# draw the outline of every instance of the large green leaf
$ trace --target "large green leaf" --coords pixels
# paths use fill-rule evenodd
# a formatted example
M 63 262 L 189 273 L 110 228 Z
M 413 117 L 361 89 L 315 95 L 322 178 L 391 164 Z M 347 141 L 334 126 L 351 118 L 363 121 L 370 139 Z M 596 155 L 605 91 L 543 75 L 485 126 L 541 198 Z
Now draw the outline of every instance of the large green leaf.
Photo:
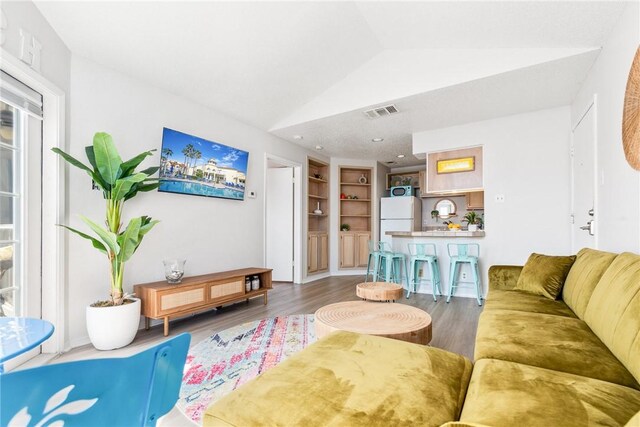
M 148 156 L 152 155 L 153 151 L 158 151 L 155 149 L 148 151 L 144 152 L 125 162 L 120 166 L 121 170 L 121 176 L 124 177 L 128 176 L 133 173 L 136 167 Z
M 51 149 L 54 153 L 58 154 L 64 158 L 64 160 L 80 169 L 85 170 L 90 176 L 93 175 L 93 170 L 78 160 L 63 151 L 58 148 L 53 148 Z
M 139 183 L 144 181 L 147 177 L 144 173 L 139 173 L 125 178 L 121 178 L 116 181 L 111 192 L 111 200 L 118 200 L 123 199 L 130 190 L 134 184 Z
M 114 254 L 118 255 L 120 248 L 118 244 L 116 234 L 100 226 L 84 216 L 80 215 L 80 218 L 99 236 L 104 243 L 107 248 L 111 250 Z
M 140 235 L 143 236 L 149 232 L 156 224 L 160 222 L 159 220 L 152 220 L 152 218 L 147 216 L 143 216 L 140 218 L 141 220 Z
M 117 237 L 120 248 L 120 252 L 118 255 L 118 260 L 123 263 L 129 260 L 135 251 L 139 244 L 139 240 L 141 239 L 140 230 L 142 219 L 140 218 L 134 218 L 128 224 L 124 232 Z
M 130 190 L 126 195 L 124 199 L 126 201 L 132 198 L 139 192 L 146 192 L 151 191 L 159 187 L 159 182 L 150 182 L 153 180 L 158 180 L 157 179 L 147 180 L 141 183 L 134 184 Z
M 93 168 L 93 172 L 91 174 L 92 178 L 96 185 L 98 185 L 102 190 L 107 191 L 111 191 L 111 185 L 107 184 L 97 172 L 98 170 L 97 165 L 95 160 L 95 156 L 93 146 L 86 146 L 85 151 L 87 158 L 89 162 Z
M 107 253 L 107 249 L 103 243 L 96 239 L 80 231 L 64 225 L 58 225 L 62 227 L 63 227 L 76 234 L 86 239 L 91 241 L 94 248 L 98 249 L 98 250 L 106 255 Z
M 152 220 L 152 218 L 147 216 L 140 217 L 141 221 L 141 225 L 139 233 L 139 237 L 138 242 L 136 248 L 140 245 L 143 239 L 144 235 L 146 235 L 156 224 L 160 222 L 161 221 L 156 220 Z
M 118 177 L 122 161 L 109 134 L 103 132 L 97 132 L 94 137 L 93 144 L 96 166 L 101 177 L 108 185 L 114 185 Z
M 160 168 L 158 167 L 150 167 L 139 172 L 145 174 L 148 176 L 150 176 L 156 173 Z

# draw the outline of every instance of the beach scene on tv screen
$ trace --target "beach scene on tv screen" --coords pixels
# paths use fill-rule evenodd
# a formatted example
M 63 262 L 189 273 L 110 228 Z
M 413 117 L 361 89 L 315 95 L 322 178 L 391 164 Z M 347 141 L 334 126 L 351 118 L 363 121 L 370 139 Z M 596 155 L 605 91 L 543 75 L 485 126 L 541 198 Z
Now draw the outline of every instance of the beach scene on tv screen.
M 248 160 L 248 152 L 234 148 L 218 143 L 170 129 L 164 128 L 161 154 L 160 177 L 159 191 L 242 200 L 244 200 L 245 184 Z

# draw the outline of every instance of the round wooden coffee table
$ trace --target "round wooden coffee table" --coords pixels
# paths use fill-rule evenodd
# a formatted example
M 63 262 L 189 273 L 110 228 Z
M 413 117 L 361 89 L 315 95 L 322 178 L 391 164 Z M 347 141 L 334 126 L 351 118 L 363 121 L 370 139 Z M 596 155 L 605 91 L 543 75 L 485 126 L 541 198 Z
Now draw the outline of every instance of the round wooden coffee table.
M 317 310 L 315 314 L 315 321 L 316 337 L 320 338 L 336 330 L 341 330 L 386 337 L 426 345 L 432 340 L 432 320 L 428 313 L 417 308 L 400 303 L 390 304 L 362 301 L 348 301 L 327 305 Z
M 394 301 L 402 298 L 403 290 L 402 286 L 394 283 L 384 282 L 364 282 L 356 285 L 356 292 L 357 296 L 365 300 L 374 301 Z

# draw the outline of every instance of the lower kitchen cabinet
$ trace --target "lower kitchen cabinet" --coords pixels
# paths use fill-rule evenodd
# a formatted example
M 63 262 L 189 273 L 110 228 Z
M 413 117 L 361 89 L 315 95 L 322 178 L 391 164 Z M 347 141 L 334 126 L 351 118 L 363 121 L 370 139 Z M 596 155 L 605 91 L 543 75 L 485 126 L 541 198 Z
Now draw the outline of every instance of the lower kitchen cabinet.
M 348 232 L 340 232 L 339 254 L 340 260 L 340 269 L 357 268 L 362 268 L 367 266 L 368 256 L 368 244 L 371 234 L 367 231 L 352 231 Z
M 308 246 L 307 250 L 308 260 L 307 267 L 308 265 L 308 273 L 314 273 L 328 270 L 328 234 L 323 232 L 310 232 L 308 238 Z

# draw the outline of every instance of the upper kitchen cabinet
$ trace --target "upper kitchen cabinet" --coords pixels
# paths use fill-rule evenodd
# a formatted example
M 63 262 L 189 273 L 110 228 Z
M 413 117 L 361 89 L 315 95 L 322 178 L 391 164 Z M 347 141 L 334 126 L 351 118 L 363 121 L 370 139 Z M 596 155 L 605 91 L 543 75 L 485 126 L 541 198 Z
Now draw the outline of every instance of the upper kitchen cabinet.
M 407 172 L 387 173 L 386 178 L 386 189 L 389 190 L 393 187 L 400 186 L 410 186 L 416 188 L 421 187 L 420 178 L 420 171 L 414 171 L 412 172 Z
M 427 156 L 426 187 L 426 195 L 431 195 L 474 192 L 483 190 L 483 150 L 481 146 L 475 147 L 430 153 Z
M 472 192 L 466 193 L 466 208 L 468 211 L 475 210 L 484 210 L 484 191 L 479 191 L 477 192 Z

